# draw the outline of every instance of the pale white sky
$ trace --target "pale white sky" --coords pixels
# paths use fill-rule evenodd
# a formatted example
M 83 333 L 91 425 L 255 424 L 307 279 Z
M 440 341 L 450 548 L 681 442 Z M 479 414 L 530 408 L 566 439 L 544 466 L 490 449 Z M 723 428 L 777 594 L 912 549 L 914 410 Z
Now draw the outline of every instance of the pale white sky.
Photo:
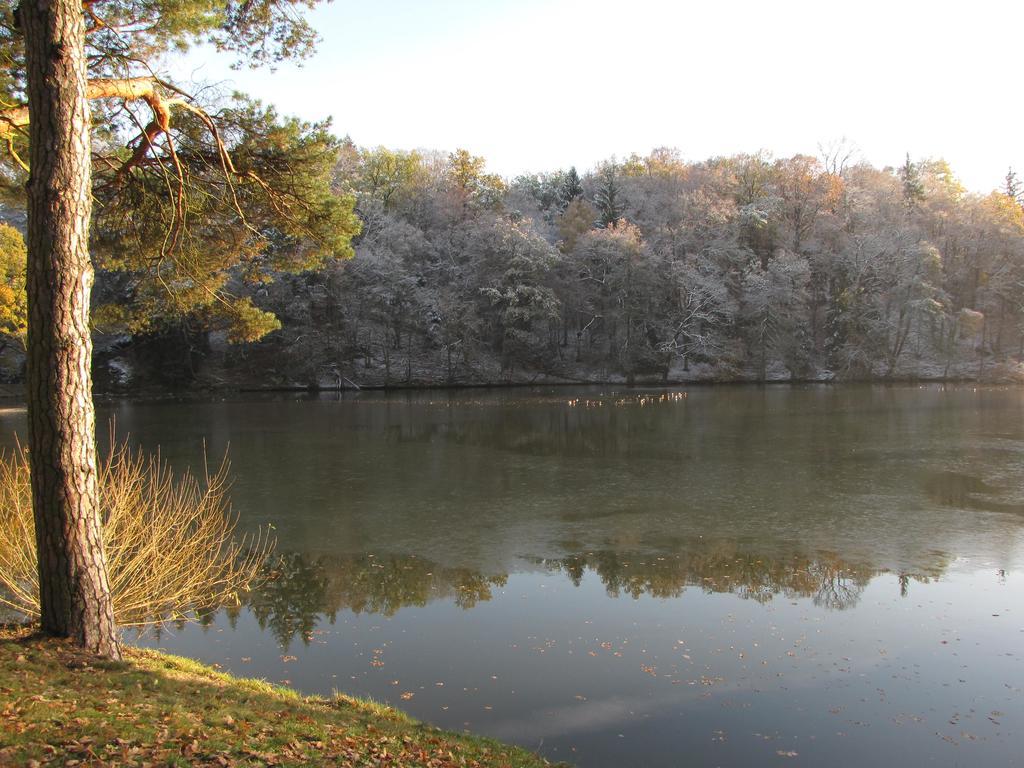
M 362 145 L 450 150 L 460 146 L 487 158 L 490 169 L 505 175 L 577 166 L 582 171 L 607 158 L 671 145 L 690 160 L 765 149 L 778 156 L 817 152 L 818 144 L 846 136 L 859 147 L 863 158 L 879 166 L 899 164 L 905 155 L 945 157 L 968 188 L 984 192 L 1000 185 L 1010 164 L 1024 177 L 1024 104 L 1019 87 L 1024 4 L 1016 0 L 959 2 L 787 0 L 699 0 L 692 2 L 661 0 L 336 0 L 310 14 L 323 39 L 316 56 L 301 67 L 286 63 L 276 71 L 235 72 L 213 53 L 195 51 L 180 66 L 177 76 L 225 83 L 309 120 L 333 116 L 335 131 Z

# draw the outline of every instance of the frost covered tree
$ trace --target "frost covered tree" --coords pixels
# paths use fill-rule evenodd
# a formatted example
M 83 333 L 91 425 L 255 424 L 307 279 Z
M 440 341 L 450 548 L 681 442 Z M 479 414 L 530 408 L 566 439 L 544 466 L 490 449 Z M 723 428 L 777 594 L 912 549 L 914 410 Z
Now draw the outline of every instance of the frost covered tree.
M 880 269 L 880 277 L 885 288 L 882 312 L 886 338 L 886 376 L 893 375 L 915 324 L 923 317 L 941 312 L 943 308 L 939 284 L 941 273 L 941 256 L 938 250 L 926 241 L 903 239 L 895 242 L 885 250 Z
M 681 259 L 673 259 L 663 267 L 667 282 L 667 298 L 664 314 L 666 325 L 664 334 L 658 343 L 658 349 L 666 355 L 665 378 L 675 357 L 681 359 L 684 370 L 688 370 L 692 358 L 696 355 L 711 359 L 724 353 L 721 337 L 723 326 L 731 320 L 735 312 L 735 305 L 717 264 L 706 254 L 689 254 Z
M 353 193 L 365 227 L 354 261 L 314 277 L 285 277 L 247 291 L 256 307 L 280 317 L 285 329 L 230 359 L 246 363 L 247 377 L 273 375 L 277 384 L 313 382 L 316 370 L 344 370 L 348 379 L 373 383 L 529 380 L 540 374 L 582 379 L 700 376 L 754 379 L 782 367 L 791 376 L 866 377 L 900 375 L 976 374 L 994 359 L 1004 375 L 1021 351 L 1022 237 L 1015 206 L 1006 195 L 980 196 L 965 191 L 944 161 L 929 158 L 913 164 L 925 198 L 908 210 L 900 169 L 877 169 L 841 156 L 773 158 L 760 154 L 686 162 L 669 149 L 630 157 L 615 167 L 615 201 L 621 220 L 603 228 L 593 198 L 607 180 L 605 163 L 580 178 L 585 193 L 560 211 L 559 195 L 568 174 L 558 171 L 522 175 L 503 187 L 478 157 L 426 151 L 410 156 L 403 172 L 382 149 L 361 149 L 343 141 L 331 183 Z M 552 249 L 546 258 L 522 258 L 544 252 L 522 244 L 542 242 Z
M 511 222 L 500 222 L 489 242 L 489 257 L 480 265 L 490 278 L 480 291 L 489 304 L 485 314 L 491 327 L 490 334 L 501 357 L 502 369 L 507 371 L 515 364 L 534 363 L 536 367 L 543 368 L 545 354 L 557 337 L 553 330 L 557 328 L 560 306 L 551 284 L 551 277 L 558 259 L 557 251 L 542 238 Z
M 806 371 L 808 360 L 806 309 L 807 287 L 810 277 L 809 266 L 805 258 L 788 252 L 781 252 L 764 271 L 757 265 L 750 267 L 743 276 L 740 312 L 750 347 L 755 358 L 760 381 L 766 380 L 769 355 L 775 353 L 786 366 L 792 377 L 802 376 Z

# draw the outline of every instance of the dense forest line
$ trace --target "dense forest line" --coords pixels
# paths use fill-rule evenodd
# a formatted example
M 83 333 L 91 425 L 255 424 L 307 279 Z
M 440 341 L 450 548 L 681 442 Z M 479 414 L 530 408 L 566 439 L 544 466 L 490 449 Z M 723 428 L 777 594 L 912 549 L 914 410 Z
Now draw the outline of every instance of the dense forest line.
M 353 197 L 363 231 L 353 240 L 355 256 L 314 271 L 249 278 L 240 266 L 228 287 L 280 321 L 281 327 L 256 343 L 229 344 L 228 334 L 176 316 L 134 335 L 115 328 L 97 336 L 97 382 L 102 391 L 154 386 L 258 387 L 476 384 L 545 381 L 638 382 L 900 378 L 1017 378 L 1024 347 L 1024 211 L 1015 176 L 1009 173 L 1003 190 L 985 196 L 966 192 L 944 161 L 922 160 L 880 170 L 851 160 L 843 146 L 811 156 L 774 159 L 764 153 L 686 162 L 673 149 L 606 162 L 582 176 L 572 169 L 505 180 L 487 171 L 484 160 L 461 150 L 450 154 L 360 148 L 342 141 L 332 180 L 334 192 Z M 97 291 L 100 305 L 116 303 L 121 283 L 100 271 Z

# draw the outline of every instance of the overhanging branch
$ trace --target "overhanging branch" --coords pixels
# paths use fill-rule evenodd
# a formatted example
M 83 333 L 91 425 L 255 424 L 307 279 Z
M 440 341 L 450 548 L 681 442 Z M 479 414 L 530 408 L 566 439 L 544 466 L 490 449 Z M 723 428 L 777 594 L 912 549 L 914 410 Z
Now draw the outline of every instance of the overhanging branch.
M 156 77 L 136 77 L 132 78 L 94 78 L 87 83 L 86 96 L 88 100 L 111 99 L 146 102 L 152 114 L 151 121 L 143 128 L 138 145 L 133 154 L 118 171 L 118 176 L 122 177 L 130 170 L 141 163 L 158 137 L 170 130 L 172 109 L 180 107 L 198 116 L 210 131 L 217 146 L 223 171 L 238 175 L 228 155 L 215 123 L 208 114 L 184 97 L 167 98 L 162 91 L 164 87 L 174 91 Z M 16 106 L 0 109 L 0 140 L 7 142 L 13 140 L 30 122 L 28 106 Z

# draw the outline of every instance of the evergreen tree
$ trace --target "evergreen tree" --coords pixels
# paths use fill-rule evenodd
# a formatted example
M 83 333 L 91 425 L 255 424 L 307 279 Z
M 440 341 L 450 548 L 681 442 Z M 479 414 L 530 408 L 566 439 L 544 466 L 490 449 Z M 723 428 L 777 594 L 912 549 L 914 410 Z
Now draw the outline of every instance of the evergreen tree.
M 1006 173 L 1004 190 L 1005 194 L 1012 200 L 1019 203 L 1021 199 L 1021 193 L 1017 175 L 1011 166 Z
M 575 167 L 573 165 L 565 175 L 559 193 L 559 206 L 560 210 L 564 210 L 575 200 L 583 196 L 583 189 L 581 180 Z
M 336 146 L 324 127 L 278 120 L 272 111 L 244 102 L 221 125 L 195 99 L 153 74 L 149 64 L 162 54 L 204 40 L 252 65 L 310 53 L 316 36 L 298 11 L 315 3 L 305 0 L 260 0 L 220 4 L 206 0 L 119 0 L 26 2 L 14 9 L 8 0 L 0 0 L 0 58 L 5 64 L 0 78 L 0 138 L 6 146 L 0 177 L 8 201 L 28 175 L 27 298 L 28 308 L 27 391 L 33 506 L 38 549 L 41 628 L 104 656 L 119 657 L 98 507 L 97 472 L 91 380 L 90 292 L 94 271 L 89 238 L 95 198 L 97 259 L 103 268 L 128 271 L 133 285 L 166 285 L 162 307 L 222 316 L 239 339 L 255 338 L 274 328 L 274 321 L 245 300 L 233 299 L 225 288 L 235 272 L 259 281 L 272 267 L 306 268 L 350 253 L 348 241 L 358 230 L 350 199 L 334 198 L 327 185 Z M 203 258 L 217 253 L 217 263 L 209 269 Z M 92 156 L 99 157 L 94 185 Z M 315 168 L 297 173 L 305 160 Z
M 623 217 L 625 209 L 621 198 L 617 175 L 617 169 L 614 163 L 608 163 L 601 172 L 599 186 L 594 198 L 594 202 L 599 214 L 597 225 L 603 229 L 614 224 Z
M 94 320 L 103 331 L 151 332 L 186 318 L 201 326 L 226 330 L 234 341 L 254 340 L 278 327 L 278 320 L 237 295 L 241 283 L 265 284 L 281 271 L 300 272 L 352 254 L 349 241 L 359 228 L 352 197 L 333 194 L 329 185 L 341 143 L 330 133 L 328 122 L 310 123 L 283 118 L 272 109 L 242 96 L 203 104 L 151 72 L 147 63 L 197 40 L 209 40 L 240 63 L 261 64 L 310 53 L 316 35 L 294 10 L 309 5 L 302 0 L 257 0 L 243 5 L 210 3 L 206 0 L 137 3 L 126 0 L 99 0 L 85 4 L 86 94 L 92 113 L 91 147 L 94 160 L 93 207 L 89 247 L 102 304 Z M 0 153 L 0 184 L 7 202 L 21 198 L 27 171 L 28 110 L 23 39 L 13 24 L 0 26 L 0 57 L 8 67 L 0 82 L 0 139 L 10 151 Z M 2 15 L 13 17 L 9 4 Z
M 924 186 L 921 180 L 918 166 L 912 162 L 907 152 L 905 163 L 899 170 L 899 177 L 902 183 L 904 203 L 909 211 L 914 210 L 925 198 Z

